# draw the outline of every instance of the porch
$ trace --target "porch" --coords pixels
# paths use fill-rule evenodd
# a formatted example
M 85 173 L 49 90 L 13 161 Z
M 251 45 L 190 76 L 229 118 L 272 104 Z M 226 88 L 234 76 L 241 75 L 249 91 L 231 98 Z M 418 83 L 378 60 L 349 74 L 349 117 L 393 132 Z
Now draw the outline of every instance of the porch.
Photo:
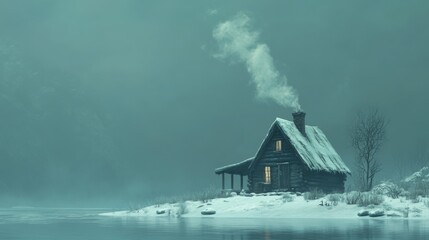
M 252 157 L 241 162 L 234 164 L 229 165 L 216 169 L 215 172 L 217 175 L 221 175 L 222 181 L 222 190 L 225 191 L 225 190 L 237 192 L 238 191 L 234 189 L 234 180 L 235 176 L 239 176 L 240 182 L 240 188 L 238 192 L 244 189 L 244 176 L 248 176 L 248 170 L 250 165 L 254 158 Z M 225 177 L 226 173 L 230 175 L 230 189 L 226 189 L 225 186 Z

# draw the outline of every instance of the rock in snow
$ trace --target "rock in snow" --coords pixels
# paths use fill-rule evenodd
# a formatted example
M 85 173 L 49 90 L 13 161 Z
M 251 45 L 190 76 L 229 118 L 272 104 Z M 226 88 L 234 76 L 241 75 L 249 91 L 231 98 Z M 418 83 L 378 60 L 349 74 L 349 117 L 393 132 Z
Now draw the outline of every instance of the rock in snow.
M 201 211 L 202 216 L 203 215 L 212 215 L 216 214 L 216 211 L 212 209 L 208 208 L 207 208 Z
M 384 216 L 384 211 L 380 209 L 375 209 L 377 210 L 370 211 L 369 214 L 370 217 L 377 217 Z
M 386 211 L 386 216 L 391 217 L 399 217 L 403 216 L 399 213 L 394 211 L 388 211 L 387 213 Z
M 362 216 L 368 216 L 369 215 L 369 211 L 367 210 L 360 210 L 357 215 L 361 217 Z
M 163 214 L 167 211 L 163 210 L 157 210 L 156 212 L 158 215 Z

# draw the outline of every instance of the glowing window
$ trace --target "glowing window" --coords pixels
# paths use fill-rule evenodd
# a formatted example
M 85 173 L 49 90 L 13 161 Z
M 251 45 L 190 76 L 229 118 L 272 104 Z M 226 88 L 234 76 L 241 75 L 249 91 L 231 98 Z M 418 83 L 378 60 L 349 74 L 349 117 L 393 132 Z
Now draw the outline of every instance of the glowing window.
M 264 175 L 265 183 L 271 183 L 271 170 L 270 166 L 266 166 L 265 169 L 264 173 L 265 173 Z
M 275 144 L 275 151 L 282 151 L 282 141 L 281 140 L 277 140 Z

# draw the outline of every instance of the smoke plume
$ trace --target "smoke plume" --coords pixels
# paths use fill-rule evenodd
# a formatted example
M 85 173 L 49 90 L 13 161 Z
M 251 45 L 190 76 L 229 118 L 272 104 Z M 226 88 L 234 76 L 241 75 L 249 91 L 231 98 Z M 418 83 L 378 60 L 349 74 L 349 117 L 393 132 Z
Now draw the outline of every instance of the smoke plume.
M 275 68 L 269 48 L 266 44 L 258 42 L 259 33 L 251 29 L 249 17 L 243 13 L 239 13 L 232 19 L 221 23 L 217 25 L 213 32 L 213 36 L 219 45 L 220 51 L 214 57 L 225 59 L 229 59 L 245 63 L 255 85 L 256 85 L 257 95 L 260 98 L 268 98 L 273 100 L 284 107 L 290 107 L 297 111 L 301 109 L 298 99 L 298 95 L 294 88 L 288 85 L 286 76 L 280 74 L 278 70 Z

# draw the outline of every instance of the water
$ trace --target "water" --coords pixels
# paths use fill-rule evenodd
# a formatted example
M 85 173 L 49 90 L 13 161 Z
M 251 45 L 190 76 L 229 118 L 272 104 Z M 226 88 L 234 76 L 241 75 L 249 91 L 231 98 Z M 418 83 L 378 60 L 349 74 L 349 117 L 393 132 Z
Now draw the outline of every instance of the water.
M 80 239 L 102 240 L 119 239 L 123 240 L 146 239 L 154 240 L 173 239 L 177 240 L 186 239 L 204 240 L 209 239 L 224 239 L 233 240 L 256 239 L 270 240 L 279 239 L 429 239 L 429 221 L 421 220 L 387 219 L 324 220 L 310 219 L 247 219 L 183 218 L 179 219 L 173 218 L 103 217 L 96 214 L 107 211 L 104 209 L 20 209 L 0 209 L 0 240 L 63 240 Z

